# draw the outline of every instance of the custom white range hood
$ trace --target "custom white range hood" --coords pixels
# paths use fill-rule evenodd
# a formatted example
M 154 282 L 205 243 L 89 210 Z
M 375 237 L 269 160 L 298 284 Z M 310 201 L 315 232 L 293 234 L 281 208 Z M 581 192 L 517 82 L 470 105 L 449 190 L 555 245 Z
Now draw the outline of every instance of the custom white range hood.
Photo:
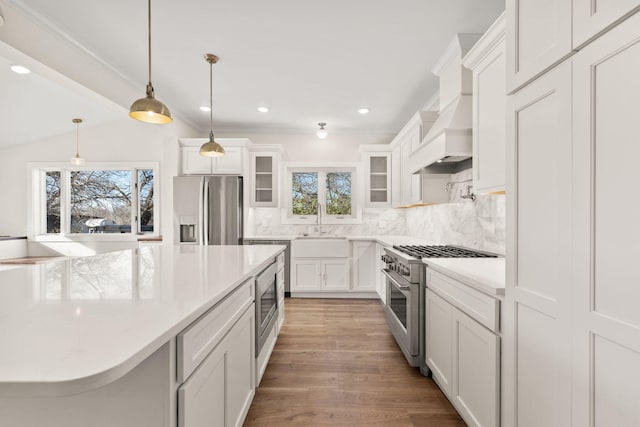
M 456 163 L 472 157 L 472 76 L 471 71 L 464 67 L 461 62 L 462 58 L 481 36 L 474 34 L 458 34 L 454 38 L 432 71 L 440 79 L 440 109 L 438 117 L 423 139 L 420 145 L 410 157 L 411 173 L 432 173 L 436 170 L 446 169 L 446 165 L 452 166 Z

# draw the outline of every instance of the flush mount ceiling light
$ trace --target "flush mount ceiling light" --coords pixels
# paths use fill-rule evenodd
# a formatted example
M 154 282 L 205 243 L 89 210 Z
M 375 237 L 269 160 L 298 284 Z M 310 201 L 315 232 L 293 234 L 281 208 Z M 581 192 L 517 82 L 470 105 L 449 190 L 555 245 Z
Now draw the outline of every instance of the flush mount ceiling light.
M 31 71 L 27 68 L 23 66 L 19 65 L 14 65 L 9 68 L 12 70 L 12 71 L 18 74 L 29 74 Z
M 201 106 L 199 107 L 201 111 L 205 112 L 209 112 L 211 111 L 211 107 L 207 106 Z
M 323 122 L 321 122 L 317 125 L 320 126 L 320 127 L 316 133 L 317 137 L 320 139 L 325 139 L 328 135 L 328 133 L 325 127 L 327 124 Z
M 368 114 L 370 111 L 370 109 L 365 107 L 357 110 L 358 113 L 364 115 Z
M 130 106 L 130 117 L 143 122 L 157 124 L 166 124 L 172 122 L 171 114 L 167 106 L 155 98 L 154 89 L 151 80 L 151 0 L 148 0 L 148 74 L 149 78 L 146 90 L 146 97 L 137 100 Z
M 225 152 L 223 147 L 215 141 L 213 131 L 213 124 L 212 101 L 212 68 L 213 64 L 217 62 L 219 58 L 215 55 L 211 54 L 205 54 L 204 58 L 210 65 L 210 130 L 209 141 L 201 146 L 199 153 L 201 156 L 212 157 L 217 157 L 224 156 Z
M 75 118 L 71 120 L 76 126 L 76 152 L 75 156 L 70 159 L 71 164 L 76 165 L 80 165 L 84 164 L 85 160 L 79 156 L 79 124 L 83 122 L 83 120 L 79 118 Z
M 261 106 L 257 108 L 257 111 L 261 113 L 266 113 L 270 111 L 271 110 L 267 107 L 265 106 Z

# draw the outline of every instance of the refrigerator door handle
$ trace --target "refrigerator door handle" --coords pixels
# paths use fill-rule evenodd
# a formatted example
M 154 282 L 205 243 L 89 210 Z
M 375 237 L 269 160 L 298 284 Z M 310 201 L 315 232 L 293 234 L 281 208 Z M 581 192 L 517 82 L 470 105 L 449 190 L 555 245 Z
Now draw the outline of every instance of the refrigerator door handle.
M 205 177 L 204 182 L 204 213 L 203 217 L 204 225 L 204 245 L 209 245 L 209 217 L 210 213 L 209 208 L 209 189 L 210 183 Z
M 199 183 L 198 211 L 197 229 L 198 231 L 197 241 L 200 245 L 204 244 L 204 211 L 205 213 L 204 206 L 204 178 L 202 178 Z

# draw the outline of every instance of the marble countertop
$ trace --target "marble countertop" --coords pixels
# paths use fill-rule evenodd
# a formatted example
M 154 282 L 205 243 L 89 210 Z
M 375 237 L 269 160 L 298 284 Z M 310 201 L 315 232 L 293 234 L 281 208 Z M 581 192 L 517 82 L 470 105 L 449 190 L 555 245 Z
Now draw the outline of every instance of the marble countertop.
M 428 267 L 447 275 L 481 291 L 493 295 L 504 295 L 505 289 L 505 258 L 423 258 L 423 261 Z
M 3 270 L 0 274 L 0 396 L 73 394 L 102 386 L 121 377 L 167 342 L 247 279 L 259 273 L 286 246 L 194 246 L 151 245 L 143 248 L 119 251 Z

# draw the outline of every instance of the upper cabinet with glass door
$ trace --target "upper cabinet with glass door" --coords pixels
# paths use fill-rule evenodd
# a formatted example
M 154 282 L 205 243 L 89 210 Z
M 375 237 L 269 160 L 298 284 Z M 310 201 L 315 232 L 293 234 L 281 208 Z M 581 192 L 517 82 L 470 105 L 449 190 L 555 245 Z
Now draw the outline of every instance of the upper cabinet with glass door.
M 391 205 L 391 157 L 389 152 L 364 152 L 363 158 L 365 173 L 365 207 L 387 207 Z
M 279 159 L 280 155 L 278 151 L 270 151 L 266 152 L 251 152 L 252 175 L 251 184 L 251 205 L 261 207 L 278 207 L 279 165 Z

